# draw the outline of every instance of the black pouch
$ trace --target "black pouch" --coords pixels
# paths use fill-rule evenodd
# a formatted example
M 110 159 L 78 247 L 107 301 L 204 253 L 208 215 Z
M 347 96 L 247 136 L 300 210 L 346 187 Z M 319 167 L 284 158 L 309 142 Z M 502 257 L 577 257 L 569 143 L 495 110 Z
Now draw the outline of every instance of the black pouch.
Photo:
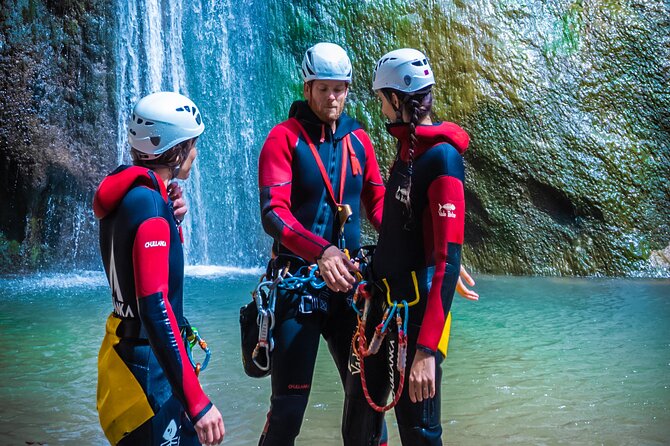
M 240 318 L 242 363 L 245 373 L 250 377 L 259 378 L 264 377 L 270 374 L 271 368 L 266 366 L 267 370 L 263 370 L 257 366 L 253 359 L 253 354 L 254 350 L 258 344 L 259 328 L 257 323 L 258 315 L 258 309 L 255 301 L 253 299 L 251 302 L 240 308 Z M 265 361 L 265 355 L 259 355 L 258 360 L 260 362 Z M 264 364 L 267 366 L 270 364 Z

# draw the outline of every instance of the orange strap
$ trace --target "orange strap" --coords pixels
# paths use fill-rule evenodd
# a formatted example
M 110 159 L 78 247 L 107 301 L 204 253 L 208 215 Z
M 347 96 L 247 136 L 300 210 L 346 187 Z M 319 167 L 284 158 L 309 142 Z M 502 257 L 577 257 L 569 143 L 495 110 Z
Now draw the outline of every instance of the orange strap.
M 342 157 L 342 163 L 340 175 L 339 200 L 342 200 L 343 196 L 346 177 L 347 151 L 352 167 L 352 173 L 354 176 L 361 173 L 361 167 L 351 143 L 351 139 L 348 133 L 342 141 L 342 146 L 343 150 Z M 296 118 L 291 118 L 297 126 L 304 139 L 308 144 L 319 169 L 325 186 L 334 205 L 339 206 L 340 202 L 336 199 L 332 185 L 330 181 L 323 163 L 314 144 L 302 125 Z

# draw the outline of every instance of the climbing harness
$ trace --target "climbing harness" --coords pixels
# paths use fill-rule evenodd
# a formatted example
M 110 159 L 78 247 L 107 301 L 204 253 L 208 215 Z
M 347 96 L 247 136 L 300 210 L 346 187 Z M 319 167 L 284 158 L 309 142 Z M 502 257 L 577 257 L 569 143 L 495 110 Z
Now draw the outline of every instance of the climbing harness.
M 277 276 L 274 280 L 266 280 L 266 275 L 261 276 L 259 283 L 252 295 L 257 307 L 258 314 L 256 322 L 258 326 L 258 340 L 251 356 L 252 361 L 260 371 L 269 372 L 271 353 L 274 348 L 274 341 L 272 337 L 272 331 L 275 325 L 275 312 L 277 289 L 300 293 L 299 313 L 309 314 L 317 310 L 327 311 L 327 302 L 304 291 L 307 286 L 316 291 L 321 290 L 326 284 L 318 274 L 318 267 L 314 265 L 301 267 L 293 274 L 289 274 L 290 261 Z
M 186 321 L 186 325 L 182 332 L 183 339 L 188 358 L 197 376 L 208 367 L 211 356 L 211 352 L 206 341 L 201 337 L 196 327 L 190 325 L 189 321 Z M 206 355 L 202 363 L 194 361 L 192 351 L 197 343 Z
M 409 316 L 409 307 L 418 303 L 420 297 L 416 275 L 412 270 L 415 293 L 415 299 L 409 303 L 405 300 L 399 301 L 391 301 L 390 294 L 390 288 L 385 278 L 382 282 L 385 286 L 388 306 L 385 311 L 381 321 L 376 327 L 372 340 L 368 343 L 366 335 L 367 320 L 372 300 L 372 296 L 368 289 L 366 281 L 361 281 L 356 288 L 352 302 L 352 306 L 358 316 L 358 326 L 352 339 L 352 349 L 360 365 L 360 377 L 364 395 L 369 405 L 377 412 L 385 412 L 396 406 L 402 394 L 405 378 L 407 351 L 407 331 Z M 393 356 L 389 357 L 391 388 L 393 396 L 391 402 L 383 406 L 374 402 L 369 392 L 366 379 L 364 358 L 378 353 L 385 338 L 389 331 L 389 324 L 394 318 L 397 327 L 398 347 L 396 363 L 396 368 L 399 374 L 399 381 L 397 389 L 394 389 L 395 381 L 395 375 L 393 371 Z M 363 310 L 359 310 L 359 304 L 363 300 Z

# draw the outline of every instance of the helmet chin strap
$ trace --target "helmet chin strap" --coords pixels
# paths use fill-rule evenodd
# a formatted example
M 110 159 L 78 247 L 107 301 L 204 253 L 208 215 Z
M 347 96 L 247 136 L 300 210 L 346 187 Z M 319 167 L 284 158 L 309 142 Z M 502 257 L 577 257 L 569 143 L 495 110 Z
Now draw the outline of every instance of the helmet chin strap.
M 387 90 L 383 90 L 382 92 L 390 104 L 394 111 L 396 115 L 396 119 L 395 123 L 401 123 L 403 122 L 402 111 L 402 107 L 406 101 L 408 97 L 406 97 L 404 101 L 397 108 L 393 101 L 391 92 Z
M 179 156 L 181 159 L 178 165 L 173 168 L 172 173 L 172 179 L 177 179 L 178 176 L 183 165 L 186 161 L 188 158 L 188 156 L 184 156 L 183 154 Z M 189 150 L 190 152 L 190 147 Z

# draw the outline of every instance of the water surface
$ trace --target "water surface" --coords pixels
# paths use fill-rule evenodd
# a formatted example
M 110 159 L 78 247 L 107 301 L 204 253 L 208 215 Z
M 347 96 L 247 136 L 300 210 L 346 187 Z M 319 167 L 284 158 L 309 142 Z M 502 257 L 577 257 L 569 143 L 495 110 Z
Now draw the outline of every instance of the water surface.
M 442 386 L 442 409 L 445 445 L 597 445 L 663 445 L 670 441 L 670 280 L 520 278 L 479 276 L 477 287 L 482 301 L 474 303 L 456 299 L 451 341 Z M 0 445 L 17 445 L 36 441 L 51 445 L 106 445 L 95 410 L 96 364 L 98 348 L 104 334 L 104 323 L 112 305 L 103 273 L 85 273 L 0 279 Z M 188 271 L 186 313 L 214 350 L 212 361 L 202 377 L 203 386 L 222 411 L 227 431 L 226 445 L 255 445 L 263 426 L 269 398 L 269 379 L 250 379 L 243 373 L 239 357 L 238 307 L 247 302 L 260 271 L 218 268 L 193 268 Z M 318 357 L 315 384 L 298 445 L 338 445 L 342 398 L 339 380 L 325 347 Z M 391 445 L 399 445 L 394 420 L 390 415 Z

